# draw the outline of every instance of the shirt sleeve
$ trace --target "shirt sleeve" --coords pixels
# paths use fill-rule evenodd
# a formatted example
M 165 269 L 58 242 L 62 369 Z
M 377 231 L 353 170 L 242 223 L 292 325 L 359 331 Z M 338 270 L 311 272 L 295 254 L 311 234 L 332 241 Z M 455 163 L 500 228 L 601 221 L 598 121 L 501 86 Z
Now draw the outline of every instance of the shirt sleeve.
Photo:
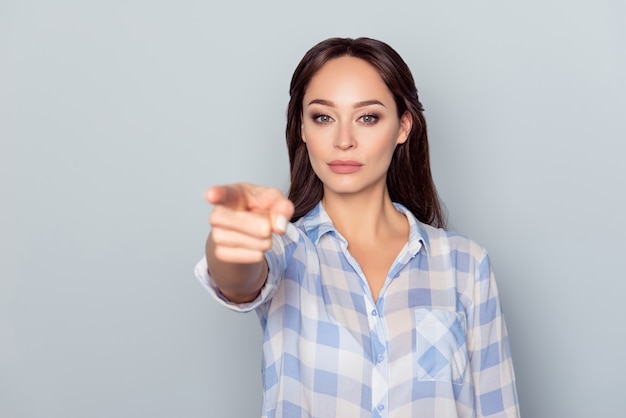
M 510 347 L 505 321 L 502 312 L 493 271 L 488 256 L 485 252 L 482 259 L 477 265 L 475 274 L 474 291 L 474 303 L 468 319 L 468 340 L 470 364 L 473 378 L 475 394 L 475 408 L 477 417 L 506 418 L 519 418 L 520 414 Z
M 269 301 L 276 291 L 285 270 L 285 245 L 281 236 L 273 233 L 272 238 L 272 248 L 265 253 L 265 259 L 268 265 L 268 277 L 265 283 L 256 299 L 250 302 L 239 304 L 232 302 L 223 295 L 212 278 L 208 269 L 206 257 L 203 257 L 195 266 L 194 273 L 196 277 L 211 296 L 221 304 L 232 310 L 239 312 L 248 312 L 254 310 Z M 288 224 L 292 227 L 294 225 Z

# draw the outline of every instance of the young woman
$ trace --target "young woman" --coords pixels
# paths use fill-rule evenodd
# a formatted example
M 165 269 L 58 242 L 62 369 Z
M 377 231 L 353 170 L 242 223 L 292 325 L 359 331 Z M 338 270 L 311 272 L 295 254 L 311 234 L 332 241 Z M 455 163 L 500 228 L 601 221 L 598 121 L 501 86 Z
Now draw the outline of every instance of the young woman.
M 350 39 L 333 38 L 323 41 L 308 51 L 294 72 L 291 84 L 286 134 L 290 160 L 291 184 L 288 199 L 275 189 L 245 184 L 212 187 L 206 197 L 215 206 L 210 218 L 212 230 L 207 241 L 206 256 L 196 267 L 196 275 L 217 300 L 236 311 L 257 311 L 264 334 L 263 355 L 264 417 L 519 417 L 519 411 L 507 333 L 488 256 L 482 248 L 465 237 L 444 231 L 445 220 L 430 172 L 425 120 L 410 70 L 398 54 L 385 43 L 368 38 Z

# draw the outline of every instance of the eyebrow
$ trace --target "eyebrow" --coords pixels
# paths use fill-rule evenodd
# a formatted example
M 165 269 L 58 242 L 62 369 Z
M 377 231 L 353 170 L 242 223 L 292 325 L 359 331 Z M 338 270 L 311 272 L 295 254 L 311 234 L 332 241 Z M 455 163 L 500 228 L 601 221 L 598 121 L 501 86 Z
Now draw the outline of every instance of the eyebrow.
M 364 107 L 372 105 L 379 105 L 385 107 L 383 103 L 378 100 L 373 99 L 371 100 L 367 100 L 354 103 L 351 107 L 356 108 Z M 315 99 L 308 103 L 309 106 L 313 104 L 318 104 L 330 107 L 336 107 L 335 103 L 331 101 L 320 99 Z

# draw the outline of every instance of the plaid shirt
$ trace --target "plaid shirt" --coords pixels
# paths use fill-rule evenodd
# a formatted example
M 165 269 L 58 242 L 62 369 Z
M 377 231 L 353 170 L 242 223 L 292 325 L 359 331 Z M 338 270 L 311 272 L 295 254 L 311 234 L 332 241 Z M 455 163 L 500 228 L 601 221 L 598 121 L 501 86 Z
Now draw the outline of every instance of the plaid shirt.
M 407 216 L 410 226 L 409 240 L 393 263 L 378 299 L 374 301 L 363 272 L 347 249 L 348 242 L 337 232 L 321 204 L 294 224 L 289 224 L 284 235 L 273 235 L 273 248 L 265 254 L 270 269 L 268 279 L 257 300 L 236 306 L 224 298 L 208 275 L 206 260 L 201 260 L 194 271 L 207 290 L 226 306 L 241 312 L 256 310 L 264 333 L 262 370 L 264 387 L 263 417 L 272 418 L 320 417 L 394 417 L 520 417 L 509 343 L 492 270 L 485 250 L 467 238 L 420 223 L 406 208 L 396 203 L 396 208 Z

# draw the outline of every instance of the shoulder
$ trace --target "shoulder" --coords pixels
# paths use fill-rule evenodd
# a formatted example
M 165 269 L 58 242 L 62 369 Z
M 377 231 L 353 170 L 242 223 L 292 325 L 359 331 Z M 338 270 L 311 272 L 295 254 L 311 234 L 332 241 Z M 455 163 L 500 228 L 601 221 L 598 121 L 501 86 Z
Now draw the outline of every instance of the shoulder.
M 481 245 L 472 239 L 460 233 L 453 231 L 448 231 L 441 228 L 436 228 L 427 224 L 420 223 L 418 222 L 420 231 L 424 235 L 429 259 L 433 261 L 440 260 L 443 264 L 447 264 L 455 270 L 459 272 L 469 273 L 478 276 L 488 275 L 491 268 L 487 250 Z
M 487 253 L 485 248 L 474 240 L 464 234 L 454 231 L 450 231 L 439 228 L 435 228 L 429 225 L 424 225 L 425 229 L 428 230 L 433 242 L 450 251 L 460 251 L 474 256 L 478 258 L 483 258 Z
M 487 252 L 480 244 L 463 234 L 453 231 L 449 231 L 442 228 L 438 228 L 422 222 L 417 219 L 408 209 L 401 205 L 396 203 L 395 205 L 401 213 L 406 215 L 410 225 L 410 240 L 417 240 L 422 242 L 430 256 L 438 256 L 461 253 L 474 259 L 482 260 L 487 256 Z

